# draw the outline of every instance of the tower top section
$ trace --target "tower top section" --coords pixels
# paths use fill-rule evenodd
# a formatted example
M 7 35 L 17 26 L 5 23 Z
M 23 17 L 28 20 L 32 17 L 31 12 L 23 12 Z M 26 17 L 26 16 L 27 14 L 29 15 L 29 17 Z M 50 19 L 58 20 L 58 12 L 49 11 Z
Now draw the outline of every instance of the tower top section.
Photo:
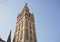
M 29 4 L 27 3 L 25 3 L 25 5 L 23 9 L 23 11 L 29 11 L 29 9 L 27 5 Z
M 33 18 L 34 20 L 34 16 L 33 13 L 30 12 L 28 7 L 26 2 L 23 8 L 21 13 L 18 13 L 17 20 L 19 21 L 22 17 L 26 16 L 24 17 Z

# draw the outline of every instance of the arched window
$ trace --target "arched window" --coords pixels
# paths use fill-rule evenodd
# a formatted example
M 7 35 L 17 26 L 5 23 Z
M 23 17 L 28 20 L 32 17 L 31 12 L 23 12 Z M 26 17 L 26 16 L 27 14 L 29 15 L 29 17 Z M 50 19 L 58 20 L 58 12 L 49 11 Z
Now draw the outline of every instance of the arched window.
M 20 39 L 21 41 L 23 37 L 23 30 L 21 30 Z
M 28 27 L 28 21 L 26 19 L 26 27 Z
M 23 27 L 23 20 L 22 23 L 21 27 Z
M 31 22 L 29 22 L 29 27 L 31 31 Z
M 25 31 L 25 35 L 27 40 L 28 40 L 28 29 L 26 27 Z
M 34 38 L 34 42 L 37 42 L 36 38 L 36 34 L 34 32 L 33 34 Z
M 32 36 L 30 36 L 30 41 L 32 41 Z
M 26 16 L 29 16 L 27 15 L 29 14 L 25 13 Z
M 33 23 L 33 31 L 35 31 L 35 27 Z

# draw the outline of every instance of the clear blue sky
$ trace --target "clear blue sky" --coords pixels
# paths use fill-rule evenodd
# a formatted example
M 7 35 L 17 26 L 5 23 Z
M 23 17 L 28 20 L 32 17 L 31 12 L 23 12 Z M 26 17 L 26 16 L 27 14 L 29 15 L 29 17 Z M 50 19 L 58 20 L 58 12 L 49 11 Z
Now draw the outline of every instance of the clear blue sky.
M 19 12 L 20 13 L 22 11 L 22 7 L 23 8 L 25 3 L 28 3 L 28 7 L 29 7 L 31 12 L 34 12 L 35 19 L 36 29 L 37 33 L 36 31 L 37 35 L 37 41 L 40 42 L 60 42 L 60 0 L 0 0 L 0 35 L 2 39 L 7 40 L 10 30 L 11 28 L 12 30 L 12 40 L 13 38 L 16 25 L 16 18 Z

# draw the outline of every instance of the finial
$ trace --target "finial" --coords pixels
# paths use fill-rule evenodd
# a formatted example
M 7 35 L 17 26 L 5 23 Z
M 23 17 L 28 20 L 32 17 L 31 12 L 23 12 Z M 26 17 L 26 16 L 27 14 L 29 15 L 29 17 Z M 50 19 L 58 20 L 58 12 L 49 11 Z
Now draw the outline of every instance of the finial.
M 27 4 L 29 3 L 25 3 L 25 6 L 29 5 Z
M 29 9 L 27 5 L 29 3 L 25 3 L 23 10 L 24 11 L 29 11 Z

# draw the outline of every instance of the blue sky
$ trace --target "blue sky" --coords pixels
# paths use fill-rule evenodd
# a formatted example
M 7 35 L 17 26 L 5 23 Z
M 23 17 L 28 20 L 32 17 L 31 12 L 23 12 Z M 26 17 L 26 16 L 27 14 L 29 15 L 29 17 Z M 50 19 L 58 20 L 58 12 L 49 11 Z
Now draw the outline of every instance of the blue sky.
M 13 38 L 16 25 L 16 18 L 19 12 L 20 13 L 21 12 L 23 7 L 24 7 L 25 3 L 28 3 L 28 6 L 31 12 L 34 12 L 35 20 L 36 29 L 37 37 L 37 41 L 40 42 L 60 42 L 60 0 L 0 0 L 0 35 L 2 39 L 7 40 L 10 30 L 11 28 L 12 30 L 12 40 Z

